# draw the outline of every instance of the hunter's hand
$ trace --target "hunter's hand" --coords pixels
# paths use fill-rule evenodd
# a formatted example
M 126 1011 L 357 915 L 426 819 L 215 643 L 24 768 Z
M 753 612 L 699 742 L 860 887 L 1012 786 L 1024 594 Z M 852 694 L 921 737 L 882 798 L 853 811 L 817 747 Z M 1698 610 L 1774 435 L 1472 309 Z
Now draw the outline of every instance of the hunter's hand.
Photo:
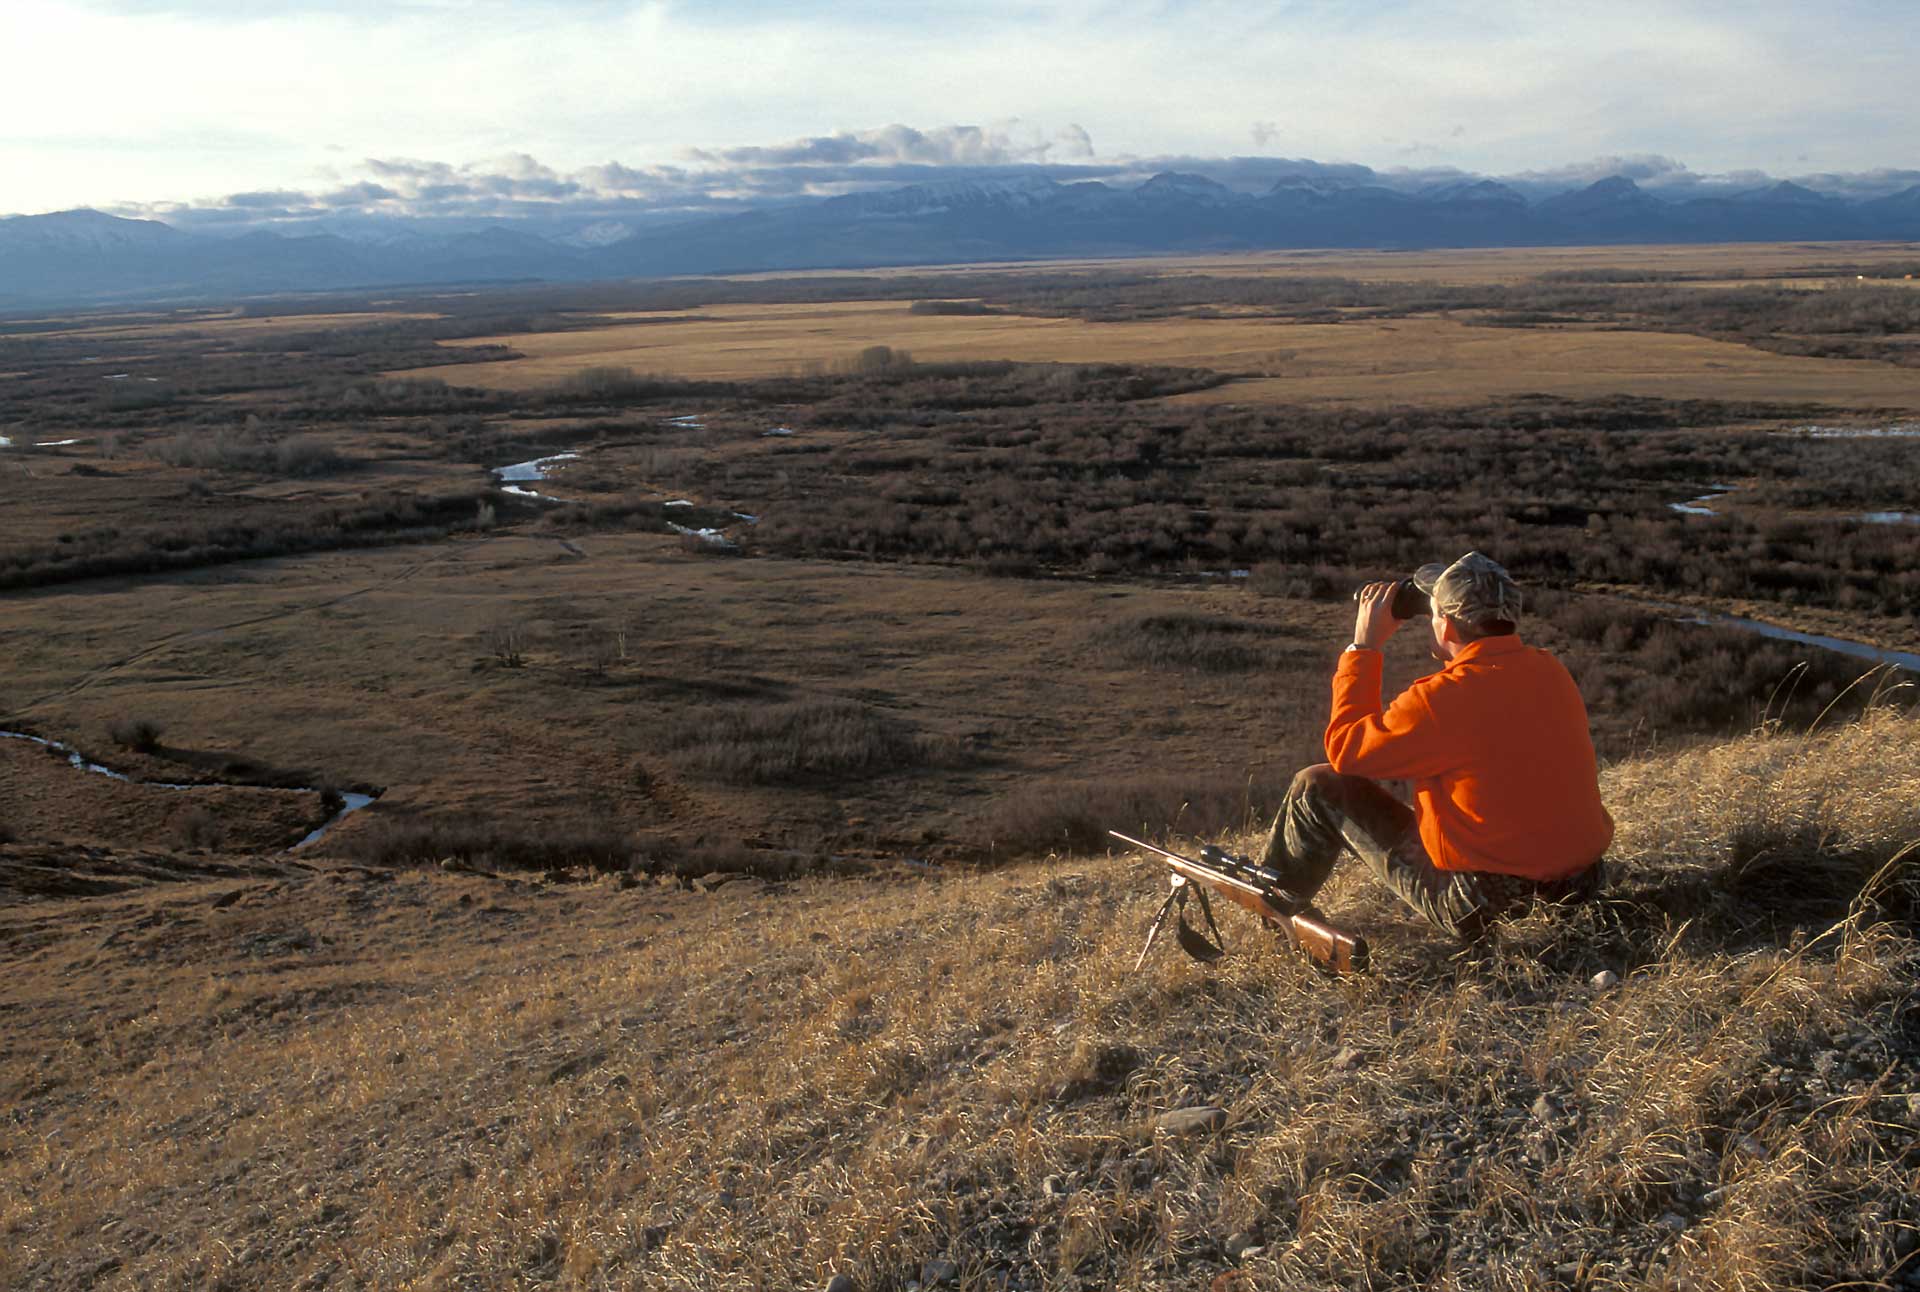
M 1365 649 L 1380 649 L 1403 622 L 1393 617 L 1390 607 L 1396 583 L 1389 581 L 1369 584 L 1360 593 L 1353 639 L 1354 643 Z

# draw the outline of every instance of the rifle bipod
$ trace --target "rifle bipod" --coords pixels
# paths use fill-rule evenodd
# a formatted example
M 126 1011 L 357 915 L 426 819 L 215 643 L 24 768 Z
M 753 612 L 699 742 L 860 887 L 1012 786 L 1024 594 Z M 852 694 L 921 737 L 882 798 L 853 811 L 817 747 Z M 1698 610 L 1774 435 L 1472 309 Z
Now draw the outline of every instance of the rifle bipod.
M 1134 967 L 1136 972 L 1140 969 L 1170 912 L 1176 913 L 1176 941 L 1191 957 L 1203 963 L 1213 963 L 1224 956 L 1224 939 L 1219 930 L 1206 890 L 1176 873 L 1170 876 L 1170 894 L 1155 916 Z M 1214 937 L 1212 941 L 1187 923 L 1186 906 L 1190 895 L 1197 897 L 1208 927 Z

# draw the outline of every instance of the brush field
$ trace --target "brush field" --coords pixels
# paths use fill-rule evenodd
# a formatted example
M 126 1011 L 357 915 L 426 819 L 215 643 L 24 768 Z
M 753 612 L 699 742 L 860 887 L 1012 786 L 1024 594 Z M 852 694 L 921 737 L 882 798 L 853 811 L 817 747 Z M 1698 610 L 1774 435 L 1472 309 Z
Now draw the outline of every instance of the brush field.
M 1902 673 L 1738 628 L 1722 616 L 1920 652 L 1920 250 L 1842 245 L 1260 256 L 543 287 L 0 320 L 0 930 L 0 1287 L 658 1288 L 1053 1289 L 1916 1287 L 1916 698 Z M 1525 637 L 1564 658 L 1586 694 L 1620 835 L 1608 905 L 1517 921 L 1491 954 L 1463 958 L 1348 873 L 1323 904 L 1374 941 L 1377 971 L 1333 984 L 1225 917 L 1233 958 L 1204 970 L 1167 949 L 1130 971 L 1163 880 L 1103 832 L 1253 845 L 1296 767 L 1314 760 L 1354 585 L 1478 546 L 1507 561 L 1530 591 Z M 1389 644 L 1390 690 L 1431 667 L 1413 630 Z

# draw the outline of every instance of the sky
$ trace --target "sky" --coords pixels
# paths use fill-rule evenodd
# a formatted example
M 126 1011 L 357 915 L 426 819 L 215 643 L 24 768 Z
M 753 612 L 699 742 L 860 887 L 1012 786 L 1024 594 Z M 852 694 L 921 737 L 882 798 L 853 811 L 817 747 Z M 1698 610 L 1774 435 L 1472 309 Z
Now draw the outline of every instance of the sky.
M 1881 193 L 1919 181 L 1920 97 L 1909 89 L 1920 46 L 1911 0 L 1338 0 L 785 0 L 4 0 L 0 5 L 0 215 L 88 207 L 191 223 L 248 223 L 317 215 L 516 216 L 558 211 L 619 217 L 696 212 L 937 176 L 1035 170 L 1060 177 L 1127 179 L 1177 167 L 1253 189 L 1292 169 L 1341 165 L 1406 185 L 1465 173 L 1559 188 L 1618 171 L 1676 192 L 1794 177 L 1835 192 Z

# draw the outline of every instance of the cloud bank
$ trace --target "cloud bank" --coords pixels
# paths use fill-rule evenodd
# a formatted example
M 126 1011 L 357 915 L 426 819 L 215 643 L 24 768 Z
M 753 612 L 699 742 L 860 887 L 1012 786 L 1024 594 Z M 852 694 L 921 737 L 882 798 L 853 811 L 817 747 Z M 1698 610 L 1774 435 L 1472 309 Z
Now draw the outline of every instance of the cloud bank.
M 400 157 L 372 157 L 336 172 L 316 188 L 250 190 L 201 201 L 118 204 L 111 213 L 166 221 L 184 229 L 351 229 L 357 221 L 404 221 L 468 227 L 504 222 L 583 226 L 613 220 L 634 227 L 939 180 L 987 181 L 1041 176 L 1063 183 L 1094 181 L 1129 187 L 1166 170 L 1201 175 L 1243 192 L 1260 193 L 1282 180 L 1303 178 L 1416 192 L 1440 184 L 1492 178 L 1535 200 L 1619 174 L 1668 201 L 1737 194 L 1789 180 L 1830 196 L 1853 199 L 1885 195 L 1920 183 L 1920 170 L 1885 168 L 1870 171 L 1772 174 L 1751 168 L 1720 173 L 1698 172 L 1675 158 L 1653 154 L 1613 155 L 1502 175 L 1445 166 L 1388 166 L 1269 156 L 1100 156 L 1087 130 L 1074 124 L 1047 130 L 1015 120 L 986 126 L 952 125 L 921 129 L 901 124 L 799 138 L 776 144 L 689 148 L 675 164 L 629 165 L 614 160 L 564 171 L 523 152 L 467 163 Z M 1271 138 L 1271 123 L 1254 122 L 1252 134 Z

